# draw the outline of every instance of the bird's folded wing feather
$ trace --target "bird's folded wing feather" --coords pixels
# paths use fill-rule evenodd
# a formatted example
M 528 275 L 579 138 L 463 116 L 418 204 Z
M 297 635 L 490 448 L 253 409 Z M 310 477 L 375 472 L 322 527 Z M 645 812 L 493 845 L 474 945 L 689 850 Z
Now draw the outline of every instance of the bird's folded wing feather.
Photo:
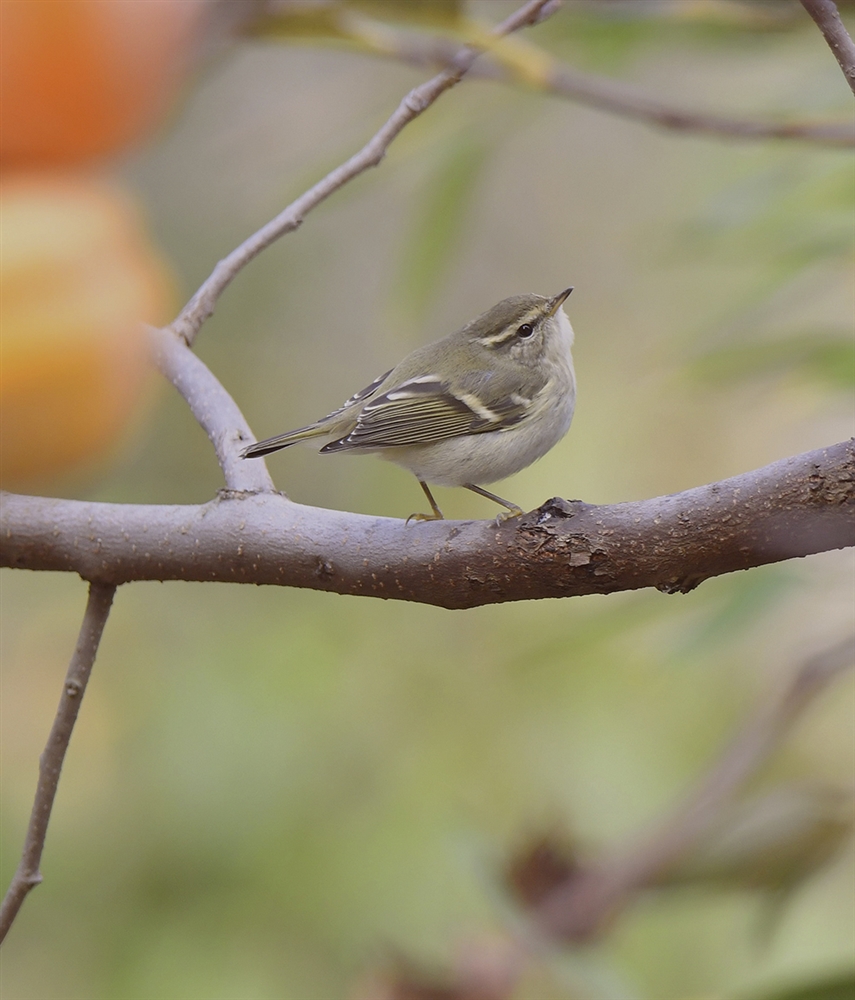
M 486 403 L 474 393 L 451 391 L 446 383 L 434 376 L 423 376 L 402 383 L 365 403 L 358 416 L 355 427 L 344 437 L 325 446 L 321 451 L 328 452 L 358 448 L 392 447 L 425 444 L 445 439 L 509 427 L 520 421 L 525 414 L 529 401 L 515 394 L 501 396 Z
M 328 426 L 349 409 L 368 397 L 379 388 L 393 370 L 389 370 L 363 389 L 351 396 L 342 406 L 315 423 L 254 443 L 243 450 L 242 458 L 261 457 L 304 440 L 325 435 L 328 431 Z

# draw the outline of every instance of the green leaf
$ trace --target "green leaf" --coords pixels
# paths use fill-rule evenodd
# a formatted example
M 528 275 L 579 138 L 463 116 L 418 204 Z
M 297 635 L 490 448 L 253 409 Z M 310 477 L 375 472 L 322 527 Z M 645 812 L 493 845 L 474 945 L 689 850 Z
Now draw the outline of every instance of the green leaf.
M 690 373 L 700 380 L 715 382 L 728 382 L 776 373 L 797 372 L 826 383 L 835 388 L 847 389 L 855 386 L 855 342 L 850 336 L 835 332 L 795 334 L 769 342 L 729 345 L 716 348 L 706 353 L 690 365 Z
M 684 631 L 671 654 L 680 658 L 688 658 L 700 651 L 717 647 L 724 643 L 736 640 L 767 613 L 794 584 L 794 578 L 782 566 L 768 567 L 762 573 L 730 578 L 729 584 L 705 609 L 704 617 Z
M 456 28 L 463 19 L 463 0 L 342 0 L 343 6 L 367 15 L 379 21 L 413 23 L 436 27 Z
M 249 34 L 259 37 L 270 37 L 295 40 L 300 39 L 340 39 L 351 40 L 351 31 L 341 16 L 341 9 L 336 6 L 301 8 L 287 8 L 272 15 L 264 15 L 246 29 Z
M 373 48 L 375 40 L 363 19 L 363 15 L 379 22 L 412 23 L 435 28 L 458 29 L 464 22 L 460 0 L 328 0 L 327 3 L 308 6 L 284 7 L 271 14 L 264 14 L 247 29 L 250 34 L 292 40 L 304 39 L 349 41 L 361 47 Z
M 809 983 L 785 988 L 771 992 L 753 995 L 749 997 L 740 997 L 739 1000 L 855 1000 L 855 970 Z
M 838 789 L 817 785 L 783 785 L 768 792 L 724 807 L 720 812 L 714 828 L 669 869 L 661 873 L 652 884 L 661 889 L 689 885 L 725 889 L 780 891 L 799 885 L 831 861 L 851 835 L 853 827 L 852 796 Z
M 583 68 L 611 72 L 626 68 L 635 59 L 651 51 L 684 50 L 689 47 L 727 47 L 756 45 L 755 38 L 768 32 L 788 30 L 802 25 L 799 9 L 783 5 L 710 0 L 682 0 L 678 3 L 655 4 L 626 0 L 622 3 L 567 4 L 560 16 L 551 18 L 543 28 L 546 37 L 561 50 L 561 55 Z
M 692 243 L 696 251 L 717 253 L 724 246 L 732 260 L 741 257 L 754 259 L 761 253 L 782 274 L 792 274 L 815 261 L 831 257 L 850 257 L 853 247 L 851 215 L 855 202 L 855 186 L 850 165 L 835 158 L 817 169 L 800 157 L 792 157 L 725 187 L 712 198 L 704 214 L 685 230 L 680 252 L 684 255 Z
M 489 148 L 483 141 L 466 136 L 456 138 L 443 160 L 436 166 L 419 202 L 407 242 L 402 251 L 398 287 L 406 312 L 416 316 L 421 315 L 431 301 L 450 268 L 459 239 L 467 221 L 468 210 Z

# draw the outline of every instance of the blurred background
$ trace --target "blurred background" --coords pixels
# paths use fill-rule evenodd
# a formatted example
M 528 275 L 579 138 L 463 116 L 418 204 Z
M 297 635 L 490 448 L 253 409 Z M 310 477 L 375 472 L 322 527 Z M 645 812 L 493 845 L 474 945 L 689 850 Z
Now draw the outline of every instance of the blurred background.
M 27 901 L 5 947 L 1 991 L 7 1000 L 218 998 L 312 1000 L 376 994 L 372 976 L 396 954 L 438 972 L 453 968 L 465 946 L 523 919 L 501 876 L 514 850 L 552 829 L 591 850 L 623 841 L 655 820 L 708 767 L 751 708 L 806 657 L 852 630 L 855 568 L 848 550 L 711 580 L 687 596 L 642 592 L 455 611 L 289 589 L 144 582 L 119 589 L 66 763 L 42 864 L 46 882 Z M 262 438 L 320 417 L 416 346 L 444 335 L 507 295 L 576 288 L 566 307 L 577 334 L 578 411 L 567 439 L 499 490 L 528 510 L 554 495 L 606 504 L 684 490 L 853 435 L 852 259 L 855 191 L 851 152 L 797 141 L 736 142 L 658 129 L 598 112 L 523 84 L 467 79 L 401 134 L 381 166 L 346 186 L 234 280 L 196 346 Z M 180 396 L 145 370 L 135 320 L 168 321 L 224 254 L 366 141 L 427 71 L 279 23 L 277 30 L 235 40 L 225 30 L 236 6 L 195 3 L 4 4 L 4 82 L 37 52 L 67 103 L 53 136 L 8 129 L 3 151 L 4 488 L 129 503 L 205 503 L 223 483 L 211 448 Z M 513 994 L 533 1000 L 769 997 L 853 969 L 855 860 L 848 819 L 822 866 L 793 865 L 783 887 L 747 875 L 695 883 L 641 898 L 596 946 L 546 953 Z M 578 69 L 622 79 L 684 106 L 759 119 L 851 120 L 851 94 L 822 37 L 798 4 L 596 2 L 572 2 L 524 38 Z M 2 874 L 6 884 L 17 866 L 43 746 L 85 604 L 86 586 L 75 576 L 2 571 Z M 307 447 L 276 454 L 267 463 L 278 486 L 297 502 L 402 518 L 424 503 L 411 475 L 373 458 L 321 457 Z M 750 790 L 829 789 L 851 794 L 855 777 L 855 685 L 849 675 L 819 698 Z M 125 31 L 117 109 L 90 110 L 106 86 L 95 70 Z M 437 490 L 438 503 L 452 518 L 493 517 L 492 505 L 464 491 Z M 44 121 L 27 110 L 33 83 L 7 92 L 4 121 Z M 466 15 L 493 23 L 516 6 L 495 0 L 465 5 Z M 91 92 L 69 93 L 82 65 L 94 67 Z M 95 14 L 111 7 L 132 19 L 104 27 Z

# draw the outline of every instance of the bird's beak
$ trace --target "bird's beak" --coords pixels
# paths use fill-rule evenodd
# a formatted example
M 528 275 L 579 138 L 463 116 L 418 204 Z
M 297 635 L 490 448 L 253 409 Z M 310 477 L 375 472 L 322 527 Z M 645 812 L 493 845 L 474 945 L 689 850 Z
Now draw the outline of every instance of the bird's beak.
M 561 292 L 552 299 L 550 300 L 547 315 L 551 317 L 555 315 L 564 302 L 569 296 L 573 290 L 573 287 L 569 287 Z

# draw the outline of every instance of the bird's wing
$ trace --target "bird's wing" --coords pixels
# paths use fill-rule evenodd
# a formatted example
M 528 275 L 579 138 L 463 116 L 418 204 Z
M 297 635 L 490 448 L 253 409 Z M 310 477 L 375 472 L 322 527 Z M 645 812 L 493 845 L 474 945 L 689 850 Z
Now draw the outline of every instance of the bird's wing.
M 335 423 L 336 419 L 377 390 L 393 371 L 389 370 L 363 389 L 353 395 L 339 408 L 312 424 L 254 443 L 243 450 L 242 457 L 246 458 L 261 457 L 305 440 L 321 436 L 329 436 L 329 425 Z M 345 428 L 334 428 L 332 433 L 339 432 Z
M 366 399 L 380 387 L 392 373 L 393 369 L 390 370 L 379 376 L 367 386 L 355 393 L 340 407 L 322 419 L 319 423 L 331 420 L 344 412 L 358 403 Z
M 405 446 L 431 443 L 440 440 L 509 427 L 518 422 L 525 414 L 529 401 L 513 393 L 485 403 L 472 392 L 452 392 L 447 384 L 436 376 L 428 375 L 404 381 L 365 403 L 359 412 L 355 427 L 345 436 L 325 446 L 321 452 L 331 452 L 349 449 Z

